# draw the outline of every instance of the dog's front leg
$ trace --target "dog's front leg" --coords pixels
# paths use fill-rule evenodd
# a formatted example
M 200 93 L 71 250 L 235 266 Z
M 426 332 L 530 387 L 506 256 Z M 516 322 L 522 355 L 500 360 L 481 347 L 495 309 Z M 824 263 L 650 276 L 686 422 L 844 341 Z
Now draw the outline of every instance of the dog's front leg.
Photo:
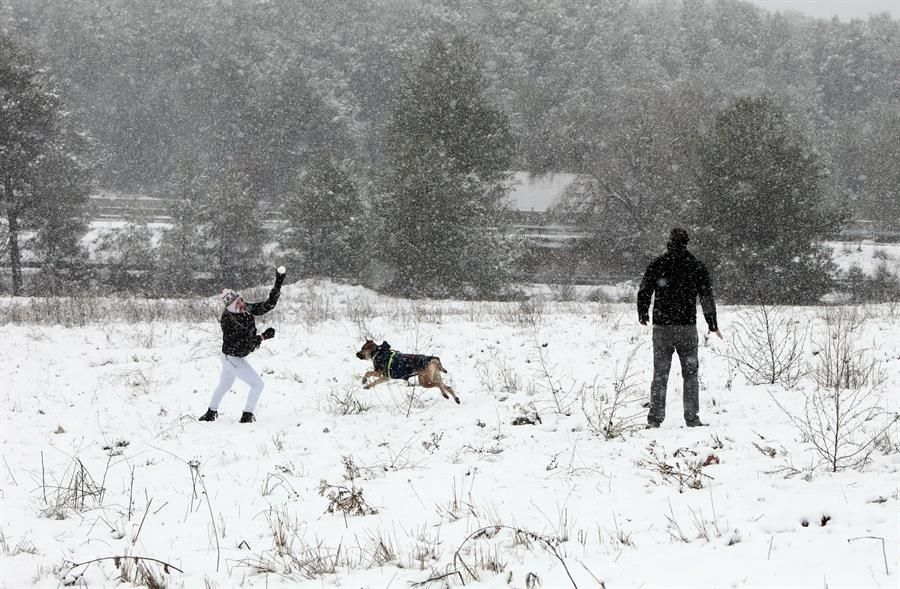
M 370 389 L 375 386 L 389 380 L 386 376 L 381 375 L 377 373 L 379 377 L 375 380 L 365 385 L 363 389 Z
M 369 371 L 367 371 L 362 378 L 362 384 L 364 384 L 365 385 L 369 377 L 379 376 L 381 373 L 377 371 L 373 370 Z

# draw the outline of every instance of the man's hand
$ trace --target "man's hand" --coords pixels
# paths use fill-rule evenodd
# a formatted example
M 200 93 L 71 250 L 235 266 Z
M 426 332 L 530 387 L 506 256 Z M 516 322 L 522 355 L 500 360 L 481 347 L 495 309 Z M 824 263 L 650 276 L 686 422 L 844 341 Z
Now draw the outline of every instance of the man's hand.
M 277 274 L 281 275 L 285 275 L 286 273 L 286 269 L 284 265 L 280 266 L 276 269 Z
M 644 326 L 645 326 L 648 324 L 649 320 L 650 319 L 646 317 L 642 317 L 640 318 L 639 319 L 639 323 Z
M 261 336 L 263 340 L 271 339 L 274 338 L 275 334 L 275 330 L 273 327 L 269 327 L 262 332 Z

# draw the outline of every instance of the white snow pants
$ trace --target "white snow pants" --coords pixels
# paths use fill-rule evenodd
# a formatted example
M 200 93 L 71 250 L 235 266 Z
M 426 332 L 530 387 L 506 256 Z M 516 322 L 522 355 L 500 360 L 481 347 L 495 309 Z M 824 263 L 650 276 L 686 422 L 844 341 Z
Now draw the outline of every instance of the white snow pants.
M 246 412 L 252 413 L 260 397 L 264 384 L 261 378 L 250 364 L 242 357 L 238 357 L 221 354 L 222 370 L 219 383 L 214 392 L 209 407 L 212 411 L 218 411 L 218 407 L 224 396 L 230 389 L 236 378 L 238 378 L 249 385 L 250 389 L 244 410 Z

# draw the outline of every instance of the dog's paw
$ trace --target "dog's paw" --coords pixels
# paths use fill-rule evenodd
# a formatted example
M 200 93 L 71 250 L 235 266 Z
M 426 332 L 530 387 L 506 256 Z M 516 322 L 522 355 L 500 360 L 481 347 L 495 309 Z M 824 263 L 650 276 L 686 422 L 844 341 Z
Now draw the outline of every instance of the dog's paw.
M 460 404 L 460 400 L 459 398 L 455 398 L 455 400 L 456 404 Z
M 370 384 L 364 384 L 363 389 L 365 389 L 367 390 L 372 388 L 372 385 Z

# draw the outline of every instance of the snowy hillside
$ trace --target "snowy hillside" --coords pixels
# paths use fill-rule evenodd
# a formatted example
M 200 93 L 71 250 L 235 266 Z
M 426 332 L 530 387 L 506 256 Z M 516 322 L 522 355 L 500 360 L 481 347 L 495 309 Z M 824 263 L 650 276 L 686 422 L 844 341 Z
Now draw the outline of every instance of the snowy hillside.
M 749 358 L 743 326 L 753 324 L 755 311 L 725 307 L 719 311 L 725 342 L 701 337 L 701 416 L 710 427 L 687 429 L 683 425 L 678 362 L 670 375 L 667 419 L 660 430 L 643 430 L 651 369 L 650 330 L 637 324 L 633 304 L 415 302 L 378 296 L 361 288 L 306 282 L 286 286 L 278 309 L 258 321 L 278 334 L 249 358 L 266 382 L 254 424 L 237 424 L 247 389 L 239 382 L 226 397 L 216 423 L 197 423 L 218 377 L 220 337 L 216 302 L 156 304 L 156 321 L 139 301 L 0 301 L 6 317 L 39 318 L 0 326 L 2 428 L 0 588 L 77 586 L 258 587 L 602 587 L 897 587 L 900 442 L 896 421 L 900 383 L 900 307 L 884 305 L 844 311 L 858 363 L 856 419 L 841 431 L 840 453 L 863 449 L 847 463 L 872 453 L 864 465 L 832 472 L 797 427 L 818 414 L 804 402 L 820 400 L 813 374 L 783 374 L 779 385 L 751 385 L 733 358 Z M 439 355 L 462 404 L 396 381 L 363 391 L 359 379 L 370 366 L 353 356 L 367 334 L 402 351 Z M 798 332 L 798 358 L 790 368 L 804 372 L 828 356 L 825 314 L 841 308 L 772 309 L 785 322 L 781 335 Z M 53 310 L 75 327 L 47 324 Z M 622 403 L 610 413 L 617 391 Z

